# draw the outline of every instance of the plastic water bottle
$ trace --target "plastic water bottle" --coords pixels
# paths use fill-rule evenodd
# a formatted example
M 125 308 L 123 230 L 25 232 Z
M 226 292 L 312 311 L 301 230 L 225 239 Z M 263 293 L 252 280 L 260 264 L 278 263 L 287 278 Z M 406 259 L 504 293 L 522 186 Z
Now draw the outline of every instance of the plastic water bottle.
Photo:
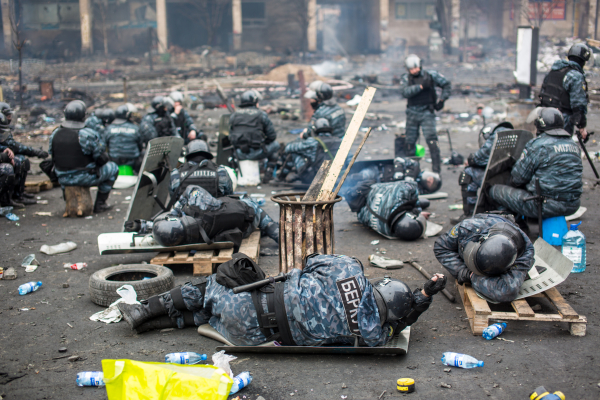
M 192 352 L 180 352 L 178 353 L 170 353 L 165 356 L 165 363 L 187 364 L 191 365 L 203 361 L 207 360 L 207 354 L 200 354 Z
M 501 322 L 503 323 L 496 323 L 489 326 L 483 330 L 483 334 L 482 335 L 486 340 L 490 340 L 498 336 L 506 329 L 507 325 L 505 322 Z
M 36 282 L 30 282 L 19 286 L 18 290 L 20 295 L 25 295 L 32 292 L 37 290 L 42 286 L 42 282 L 38 280 L 37 284 Z
M 69 269 L 69 268 L 73 270 L 82 270 L 86 268 L 87 268 L 87 263 L 81 262 L 77 262 L 79 263 L 70 264 L 66 263 L 64 264 L 64 268 Z
M 580 221 L 578 224 L 570 224 L 570 230 L 562 237 L 562 253 L 574 263 L 571 273 L 579 273 L 585 271 L 586 265 L 586 242 L 584 234 L 577 229 L 581 223 Z
M 459 353 L 449 352 L 444 352 L 441 359 L 442 363 L 448 366 L 451 366 L 470 369 L 468 368 L 483 367 L 485 363 L 476 359 L 468 355 Z
M 105 386 L 103 378 L 103 372 L 99 371 L 89 371 L 87 372 L 81 372 L 77 374 L 76 382 L 78 386 L 82 387 L 85 386 L 94 386 L 96 387 Z
M 232 395 L 236 393 L 242 389 L 250 384 L 252 380 L 252 377 L 248 371 L 246 371 L 241 373 L 234 378 L 234 382 L 231 388 L 230 394 L 228 395 Z

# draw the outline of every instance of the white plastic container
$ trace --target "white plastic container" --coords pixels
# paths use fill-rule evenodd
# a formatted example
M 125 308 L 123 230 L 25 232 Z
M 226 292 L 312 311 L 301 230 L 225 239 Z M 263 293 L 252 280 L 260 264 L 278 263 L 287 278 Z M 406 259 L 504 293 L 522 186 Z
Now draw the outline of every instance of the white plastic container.
M 256 186 L 260 184 L 259 160 L 243 160 L 238 162 L 241 170 L 241 175 L 238 179 L 238 185 L 243 186 Z

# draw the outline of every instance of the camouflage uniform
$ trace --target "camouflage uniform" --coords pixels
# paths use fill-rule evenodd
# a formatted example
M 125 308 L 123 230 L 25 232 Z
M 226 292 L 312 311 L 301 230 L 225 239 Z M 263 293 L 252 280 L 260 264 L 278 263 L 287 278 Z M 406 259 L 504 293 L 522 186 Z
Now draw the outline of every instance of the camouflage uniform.
M 570 215 L 578 210 L 583 187 L 582 176 L 583 169 L 579 146 L 573 142 L 569 133 L 560 129 L 552 131 L 543 133 L 536 138 L 528 142 L 520 158 L 512 169 L 511 178 L 513 187 L 502 185 L 495 185 L 490 188 L 489 195 L 495 202 L 513 212 L 528 217 L 537 218 L 537 206 L 536 201 L 523 201 L 527 197 L 533 196 L 536 192 L 534 179 L 539 178 L 541 192 L 545 199 L 543 204 L 542 213 L 544 218 Z M 525 185 L 525 189 L 517 189 Z
M 236 148 L 236 155 L 239 160 L 262 160 L 266 158 L 273 163 L 277 161 L 280 144 L 276 140 L 278 137 L 272 122 L 265 111 L 259 110 L 254 106 L 250 107 L 244 107 L 240 108 L 230 116 L 230 132 L 234 130 L 236 126 L 236 115 L 243 120 L 244 114 L 251 114 L 260 113 L 260 125 L 262 126 L 263 144 L 261 148 L 251 148 L 246 152 L 242 152 L 241 148 Z
M 568 60 L 557 60 L 552 67 L 553 72 L 568 67 L 574 68 L 564 76 L 563 83 L 564 89 L 569 93 L 571 110 L 580 112 L 585 116 L 587 113 L 587 108 L 589 101 L 587 90 L 587 83 L 585 78 L 585 74 L 582 67 L 577 62 Z M 574 124 L 572 120 L 572 114 L 570 113 L 563 112 L 563 116 L 565 124 L 564 128 L 568 133 L 573 134 L 574 130 Z M 584 123 L 578 127 L 583 128 L 587 125 Z M 553 107 L 553 105 L 544 105 L 547 107 Z
M 188 138 L 189 133 L 193 130 L 197 133 L 197 139 L 206 140 L 206 135 L 200 130 L 196 127 L 192 118 L 186 110 L 182 109 L 180 112 L 180 114 L 172 113 L 172 117 L 175 123 L 176 128 L 179 135 L 185 140 L 185 144 L 187 144 L 191 141 Z
M 427 105 L 407 106 L 406 115 L 407 115 L 406 126 L 406 147 L 409 156 L 413 156 L 416 143 L 419 136 L 419 128 L 421 128 L 425 139 L 429 147 L 432 158 L 435 156 L 434 152 L 439 153 L 438 140 L 435 121 L 434 104 Z M 445 101 L 450 97 L 451 91 L 451 83 L 444 76 L 433 70 L 426 71 L 433 80 L 434 86 L 442 88 L 441 98 L 437 100 Z M 409 99 L 418 95 L 424 90 L 418 85 L 409 85 L 409 74 L 405 73 L 401 78 L 401 93 L 404 98 Z M 438 172 L 434 168 L 434 172 Z
M 387 220 L 392 213 L 401 207 L 419 214 L 421 211 L 418 201 L 419 190 L 417 182 L 411 181 L 398 181 L 394 182 L 373 184 L 369 192 L 366 205 L 357 214 L 359 221 L 364 225 L 371 228 L 388 239 L 394 239 L 391 228 L 388 223 L 384 222 L 375 216 L 372 211 Z
M 74 170 L 62 171 L 56 170 L 56 174 L 63 190 L 67 186 L 82 186 L 84 187 L 97 186 L 99 192 L 104 193 L 110 192 L 118 174 L 118 167 L 113 161 L 109 161 L 102 166 L 98 168 L 95 162 L 87 165 L 87 170 Z M 102 156 L 106 149 L 104 142 L 100 138 L 98 133 L 88 128 L 79 129 L 79 142 L 83 152 L 86 155 L 91 155 L 95 160 Z M 53 157 L 52 143 L 56 130 L 50 136 L 48 153 Z
M 387 323 L 381 324 L 373 288 L 364 275 L 362 265 L 356 259 L 341 255 L 316 255 L 307 259 L 304 270 L 293 269 L 285 283 L 284 300 L 287 317 L 294 343 L 300 346 L 314 346 L 337 343 L 345 344 L 353 343 L 355 334 L 350 330 L 340 293 L 336 283 L 347 278 L 355 277 L 358 282 L 360 301 L 357 305 L 357 319 L 360 335 L 369 346 L 379 346 L 385 344 L 392 335 L 392 327 Z M 267 340 L 259 328 L 256 311 L 250 291 L 234 295 L 232 290 L 217 283 L 214 274 L 208 278 L 205 296 L 194 286 L 187 284 L 181 288 L 183 299 L 187 309 L 193 312 L 195 325 L 200 325 L 207 322 L 228 340 L 236 345 L 259 345 Z M 171 294 L 162 294 L 171 318 L 176 318 L 179 326 L 184 327 L 183 317 L 180 312 L 174 309 Z M 413 292 L 415 299 L 415 307 L 427 308 L 432 300 L 426 297 L 418 289 Z M 265 312 L 271 312 L 266 305 L 266 296 L 262 292 L 259 296 Z M 397 329 L 401 330 L 415 321 L 401 321 Z
M 434 254 L 438 260 L 454 278 L 458 277 L 460 271 L 467 268 L 462 257 L 463 250 L 468 242 L 476 241 L 485 236 L 494 225 L 501 222 L 509 222 L 518 229 L 517 225 L 511 221 L 498 215 L 488 214 L 478 214 L 474 217 L 466 219 L 455 226 L 447 233 L 437 239 L 434 246 Z M 509 302 L 515 299 L 518 294 L 519 290 L 534 262 L 534 247 L 526 234 L 520 231 L 526 246 L 522 255 L 517 258 L 512 268 L 504 274 L 494 277 L 489 277 L 473 274 L 471 278 L 471 285 L 475 290 L 491 300 L 498 302 Z
M 330 99 L 320 103 L 318 107 L 313 113 L 308 130 L 309 132 L 319 118 L 324 118 L 328 120 L 330 126 L 333 130 L 332 135 L 341 139 L 345 134 L 346 126 L 346 118 L 344 110 L 340 107 L 334 99 Z
M 38 157 L 40 151 L 16 141 L 11 132 L 7 139 L 0 143 L 0 152 L 1 152 L 8 148 L 14 152 L 14 163 L 15 187 L 14 185 L 16 197 L 21 197 L 25 189 L 25 184 L 28 173 L 30 169 L 30 160 L 26 157 Z
M 234 191 L 233 190 L 233 183 L 225 167 L 220 165 L 217 170 L 218 178 L 218 197 L 232 195 Z M 176 168 L 171 171 L 170 190 L 170 194 L 176 193 L 181 183 L 181 176 L 179 168 Z M 187 162 L 192 165 L 196 165 L 196 163 L 188 160 Z
M 144 142 L 138 126 L 128 121 L 121 124 L 114 123 L 108 126 L 105 130 L 105 142 L 108 149 L 108 153 L 112 161 L 120 165 L 125 165 L 134 166 L 140 157 Z
M 485 176 L 485 172 L 497 133 L 511 129 L 504 127 L 498 127 L 493 130 L 488 138 L 482 146 L 474 153 L 468 157 L 468 165 L 463 172 L 471 178 L 471 182 L 466 185 L 466 193 L 463 191 L 464 200 L 470 205 L 469 209 L 475 208 L 477 201 L 477 192 L 481 185 Z
M 14 169 L 12 164 L 8 163 L 0 163 L 0 204 L 9 204 L 11 195 L 14 188 Z
M 196 206 L 201 210 L 215 210 L 220 208 L 222 204 L 220 200 L 215 198 L 202 188 L 194 185 L 189 185 L 170 211 L 174 216 L 181 216 L 184 214 L 182 210 L 185 205 Z M 245 238 L 250 236 L 257 228 L 260 229 L 262 236 L 268 236 L 278 243 L 279 238 L 279 234 L 278 230 L 279 224 L 272 219 L 260 206 L 248 197 L 244 197 L 239 200 L 254 208 L 255 214 L 253 222 L 248 228 L 246 232 L 243 232 Z
M 105 140 L 105 129 L 106 129 L 102 120 L 94 114 L 93 114 L 85 120 L 85 127 L 89 128 L 97 132 L 102 140 Z
M 159 137 L 159 133 L 158 133 L 155 125 L 155 121 L 159 118 L 161 118 L 156 112 L 151 112 L 144 116 L 141 121 L 140 126 L 140 130 L 144 143 L 148 143 L 152 139 Z M 169 134 L 165 135 L 164 134 L 161 136 L 172 136 L 179 137 L 175 124 L 172 118 L 168 113 L 163 118 L 166 118 L 170 121 L 168 131 Z

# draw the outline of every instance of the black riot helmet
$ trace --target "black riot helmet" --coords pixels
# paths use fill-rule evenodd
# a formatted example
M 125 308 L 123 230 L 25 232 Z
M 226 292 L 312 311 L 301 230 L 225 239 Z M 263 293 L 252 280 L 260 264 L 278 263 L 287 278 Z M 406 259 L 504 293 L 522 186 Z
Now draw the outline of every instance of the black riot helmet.
M 0 102 L 0 113 L 1 113 L 5 116 L 8 123 L 9 124 L 11 123 L 13 111 L 8 103 L 4 102 Z
M 152 231 L 154 240 L 162 246 L 168 247 L 181 245 L 185 244 L 202 243 L 197 222 L 193 217 L 187 216 L 177 217 L 164 213 L 155 218 L 153 222 Z
M 313 127 L 313 131 L 315 135 L 319 136 L 321 134 L 330 134 L 334 131 L 330 125 L 329 121 L 325 118 L 320 118 L 318 119 L 317 119 Z
M 164 98 L 161 96 L 156 96 L 152 99 L 151 103 L 151 107 L 156 111 L 159 111 L 159 109 L 167 107 L 165 105 Z
M 430 194 L 435 192 L 439 190 L 442 185 L 442 181 L 440 175 L 437 173 L 429 171 L 423 171 L 417 180 L 422 193 L 425 194 Z
M 504 121 L 498 124 L 492 123 L 487 124 L 480 130 L 479 135 L 479 146 L 481 147 L 493 133 L 497 131 L 499 132 L 505 130 L 513 130 L 514 128 L 513 124 L 507 121 Z
M 562 113 L 558 109 L 554 108 L 537 108 L 537 117 L 534 121 L 535 127 L 537 128 L 538 134 L 543 132 L 547 132 L 552 131 L 558 129 L 563 129 L 564 125 L 564 119 Z
M 427 223 L 425 218 L 421 215 L 416 215 L 410 212 L 401 212 L 391 221 L 392 235 L 406 241 L 413 241 L 419 239 L 425 232 Z
M 464 247 L 463 254 L 463 259 L 468 269 L 478 275 L 487 276 L 497 276 L 502 274 L 509 270 L 513 265 L 515 261 L 525 250 L 525 241 L 520 230 L 508 222 L 500 222 L 495 225 L 489 230 L 487 235 L 481 237 L 479 241 L 475 242 L 470 242 Z
M 382 326 L 386 322 L 396 326 L 398 321 L 405 317 L 412 310 L 414 301 L 414 296 L 409 287 L 403 282 L 393 278 L 385 278 L 377 279 L 371 282 L 373 287 L 377 306 L 380 316 L 380 322 Z
M 572 61 L 575 61 L 583 67 L 587 61 L 589 61 L 591 56 L 591 52 L 589 48 L 585 44 L 581 43 L 576 44 L 572 45 L 567 54 L 567 58 Z
M 305 98 L 317 100 L 317 102 L 327 101 L 333 97 L 333 88 L 328 84 L 324 82 L 320 81 L 315 81 L 310 84 L 306 93 L 305 94 Z
M 116 125 L 117 124 L 121 124 L 126 122 L 130 120 L 134 112 L 137 112 L 137 108 L 130 103 L 127 103 L 122 105 L 118 107 L 114 113 L 115 117 L 116 117 L 114 121 Z
M 86 106 L 84 102 L 80 100 L 74 100 L 67 104 L 64 110 L 65 122 L 62 123 L 62 126 L 67 128 L 80 129 L 85 126 Z
M 261 96 L 256 90 L 252 89 L 243 93 L 240 98 L 240 107 L 249 107 L 257 105 L 260 99 L 261 99 Z
M 199 155 L 209 160 L 213 158 L 213 156 L 210 152 L 206 141 L 197 139 L 191 141 L 186 147 L 186 158 L 190 159 L 193 155 Z
M 106 126 L 110 124 L 114 121 L 116 117 L 115 115 L 115 111 L 110 108 L 106 108 L 104 109 L 99 109 L 95 111 L 95 114 Z
M 0 113 L 0 142 L 4 142 L 8 138 L 10 134 L 9 123 L 7 118 L 6 115 L 1 112 Z

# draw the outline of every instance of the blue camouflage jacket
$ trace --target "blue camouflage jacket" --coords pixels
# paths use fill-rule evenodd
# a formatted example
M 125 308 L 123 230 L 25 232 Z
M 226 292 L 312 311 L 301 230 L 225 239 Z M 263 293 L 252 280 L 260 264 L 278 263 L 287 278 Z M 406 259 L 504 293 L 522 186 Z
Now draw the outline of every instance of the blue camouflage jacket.
M 294 269 L 285 283 L 284 296 L 285 308 L 293 339 L 298 346 L 315 346 L 334 343 L 353 343 L 353 336 L 361 336 L 368 346 L 377 346 L 385 344 L 392 335 L 392 328 L 386 323 L 381 326 L 373 288 L 364 275 L 362 265 L 355 259 L 341 255 L 324 255 L 307 258 L 304 270 Z M 256 310 L 249 292 L 235 294 L 229 289 L 216 283 L 214 275 L 208 278 L 204 308 L 213 315 L 208 323 L 235 345 L 257 345 L 267 341 L 259 327 Z M 431 304 L 431 298 L 415 295 L 415 305 Z M 344 296 L 348 311 L 344 307 L 341 296 Z M 261 293 L 263 306 L 267 303 L 264 299 L 265 295 Z
M 366 205 L 358 213 L 358 219 L 364 225 L 374 230 L 389 239 L 394 239 L 390 226 L 386 223 L 375 216 L 371 211 L 372 210 L 380 216 L 387 220 L 392 213 L 400 207 L 409 207 L 416 212 L 421 212 L 418 201 L 419 191 L 418 184 L 413 181 L 396 181 L 394 182 L 373 184 L 369 192 Z
M 97 132 L 104 141 L 105 130 L 105 127 L 101 119 L 94 114 L 93 114 L 85 120 L 85 127 L 89 128 Z
M 217 171 L 218 179 L 218 191 L 221 196 L 227 196 L 233 194 L 233 183 L 225 167 L 219 164 Z M 173 194 L 178 190 L 181 183 L 181 175 L 178 167 L 171 171 L 170 189 L 170 193 Z M 191 165 L 195 165 L 196 163 L 192 161 L 188 161 Z
M 333 128 L 332 135 L 340 138 L 345 135 L 346 125 L 346 118 L 344 110 L 340 107 L 334 99 L 329 99 L 329 100 L 322 102 L 314 112 L 309 125 L 308 130 L 311 131 L 316 122 L 320 118 L 324 118 L 328 120 L 331 128 Z
M 155 112 L 151 112 L 144 116 L 141 121 L 140 126 L 140 131 L 145 144 L 151 140 L 158 137 L 158 133 L 155 126 L 155 122 L 159 115 Z M 170 136 L 174 136 L 179 137 L 174 121 L 170 115 L 166 115 L 165 118 L 169 118 L 171 122 L 170 132 Z
M 8 148 L 13 151 L 14 155 L 22 155 L 30 157 L 35 157 L 35 151 L 32 147 L 28 146 L 16 141 L 10 132 L 8 138 L 4 141 L 0 143 L 0 152 L 1 152 Z
M 437 239 L 434 245 L 434 253 L 437 259 L 448 272 L 456 279 L 460 270 L 467 268 L 462 257 L 462 250 L 468 242 L 477 241 L 488 233 L 495 224 L 502 222 L 509 222 L 518 228 L 516 224 L 500 216 L 491 214 L 478 214 L 471 218 L 466 219 L 455 226 L 448 232 Z M 489 277 L 472 274 L 472 288 L 494 301 L 501 302 L 508 302 L 514 300 L 518 294 L 519 290 L 534 262 L 534 247 L 526 234 L 520 231 L 525 241 L 526 247 L 521 256 L 517 258 L 513 266 L 508 272 L 496 277 Z
M 106 150 L 105 144 L 98 133 L 90 128 L 85 127 L 79 130 L 79 141 L 82 151 L 86 155 L 91 155 L 96 160 L 104 154 Z M 62 171 L 56 170 L 56 174 L 59 178 L 71 175 L 77 175 L 83 173 L 87 174 L 89 171 L 79 170 Z M 52 144 L 54 136 L 57 130 L 55 130 L 51 135 L 49 141 L 49 148 L 48 152 L 51 157 L 53 157 L 53 151 Z M 94 170 L 96 167 L 96 163 L 94 162 L 86 166 L 88 170 Z
M 487 166 L 495 138 L 498 133 L 509 129 L 505 127 L 496 127 L 492 132 L 481 148 L 474 153 L 472 157 L 469 157 L 469 165 L 484 168 Z
M 105 142 L 108 148 L 108 153 L 112 160 L 120 158 L 135 160 L 139 157 L 142 150 L 144 142 L 138 126 L 131 122 L 126 122 L 122 124 L 112 124 L 105 128 Z
M 441 74 L 433 70 L 426 70 L 427 72 L 432 78 L 436 87 L 440 87 L 442 90 L 441 97 L 437 100 L 447 100 L 451 94 L 451 83 Z M 407 99 L 419 94 L 422 90 L 419 85 L 409 85 L 409 74 L 407 73 L 402 75 L 400 83 L 400 91 L 403 97 Z M 410 110 L 418 112 L 428 110 L 430 106 L 424 105 L 419 106 L 414 106 L 409 108 Z
M 176 127 L 179 135 L 182 137 L 186 138 L 190 131 L 195 130 L 198 134 L 200 132 L 195 125 L 193 120 L 185 108 L 180 111 L 181 117 L 175 113 L 172 113 L 172 117 L 175 122 Z
M 542 195 L 553 200 L 570 202 L 578 200 L 583 192 L 582 172 L 583 168 L 579 146 L 571 139 L 571 135 L 562 129 L 556 129 L 548 133 L 544 133 L 527 143 L 523 152 L 511 171 L 512 183 L 517 187 L 525 185 L 528 191 L 535 193 L 535 178 L 539 179 Z
M 574 111 L 579 110 L 586 114 L 587 114 L 588 97 L 587 96 L 584 72 L 580 65 L 577 62 L 568 60 L 557 60 L 553 65 L 551 69 L 554 70 L 560 70 L 568 66 L 574 68 L 565 75 L 563 82 L 563 86 L 570 96 L 571 109 Z

